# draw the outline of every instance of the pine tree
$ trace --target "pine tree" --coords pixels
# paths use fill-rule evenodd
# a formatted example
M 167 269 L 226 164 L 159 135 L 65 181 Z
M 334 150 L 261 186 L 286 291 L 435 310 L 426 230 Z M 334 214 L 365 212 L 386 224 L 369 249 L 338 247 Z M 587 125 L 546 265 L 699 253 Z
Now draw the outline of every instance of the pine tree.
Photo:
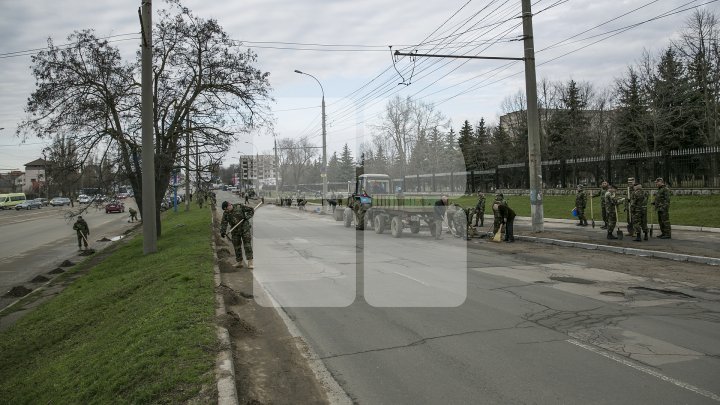
M 618 97 L 618 105 L 615 116 L 615 123 L 619 140 L 618 147 L 618 153 L 634 153 L 647 151 L 651 150 L 652 142 L 650 138 L 651 133 L 648 123 L 647 109 L 642 98 L 641 89 L 637 72 L 633 69 L 629 67 L 626 79 L 617 82 L 616 86 L 616 90 Z
M 353 181 L 355 174 L 355 164 L 349 147 L 347 143 L 343 147 L 342 153 L 339 162 L 339 171 L 340 177 L 339 181 Z
M 465 170 L 473 170 L 474 156 L 475 149 L 473 133 L 473 129 L 468 120 L 465 120 L 462 127 L 459 132 L 459 136 L 457 140 L 458 146 L 464 161 Z

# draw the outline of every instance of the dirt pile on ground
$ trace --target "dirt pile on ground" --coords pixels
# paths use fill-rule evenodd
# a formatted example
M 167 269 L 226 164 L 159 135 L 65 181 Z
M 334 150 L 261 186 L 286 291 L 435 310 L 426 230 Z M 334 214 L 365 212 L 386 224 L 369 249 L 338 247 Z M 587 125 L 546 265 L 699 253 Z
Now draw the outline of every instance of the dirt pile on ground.
M 95 250 L 93 249 L 87 249 L 83 251 L 78 255 L 83 256 L 89 256 L 95 254 Z
M 48 273 L 49 274 L 61 274 L 65 272 L 65 270 L 59 267 L 58 267 Z
M 49 278 L 45 277 L 41 275 L 39 275 L 37 276 L 30 281 L 33 283 L 41 283 L 49 281 Z
M 15 287 L 14 287 L 3 296 L 8 297 L 17 297 L 15 298 L 23 297 L 33 291 L 23 286 L 17 286 Z
M 251 337 L 258 336 L 260 332 L 256 327 L 241 318 L 234 312 L 230 311 L 225 314 L 220 316 L 218 320 L 221 325 L 227 329 L 231 336 L 235 337 L 244 336 L 249 336 Z
M 64 260 L 60 265 L 60 267 L 70 267 L 75 265 L 76 264 L 68 260 Z

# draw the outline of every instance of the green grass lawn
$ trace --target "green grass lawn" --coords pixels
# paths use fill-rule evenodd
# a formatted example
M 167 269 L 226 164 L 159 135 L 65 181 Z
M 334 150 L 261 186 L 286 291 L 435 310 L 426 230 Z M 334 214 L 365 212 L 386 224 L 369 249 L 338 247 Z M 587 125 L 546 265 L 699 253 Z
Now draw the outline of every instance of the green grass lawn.
M 163 215 L 163 236 L 158 241 L 158 254 L 143 255 L 142 236 L 129 241 L 57 296 L 28 314 L 0 336 L 0 403 L 51 403 L 56 404 L 115 403 L 181 403 L 197 396 L 203 386 L 214 392 L 214 369 L 217 345 L 214 322 L 213 252 L 210 245 L 211 221 L 209 209 L 167 214 Z M 77 271 L 88 264 L 84 261 L 71 269 Z
M 713 195 L 709 196 L 671 196 L 670 216 L 671 224 L 676 225 L 682 225 L 716 227 L 720 227 L 720 195 Z M 543 210 L 545 218 L 576 219 L 570 214 L 575 205 L 575 195 L 565 196 L 545 196 L 543 202 Z M 519 216 L 530 216 L 530 205 L 528 196 L 505 196 L 508 203 Z M 464 196 L 450 201 L 457 202 L 465 207 L 474 207 L 478 197 Z M 602 221 L 599 198 L 593 198 L 594 215 L 596 222 Z M 486 214 L 492 214 L 491 205 L 495 195 L 489 192 L 486 196 Z M 586 210 L 586 215 L 589 221 L 591 218 L 589 198 Z M 620 213 L 620 222 L 624 221 L 624 210 Z M 648 222 L 650 218 L 651 212 L 648 211 Z

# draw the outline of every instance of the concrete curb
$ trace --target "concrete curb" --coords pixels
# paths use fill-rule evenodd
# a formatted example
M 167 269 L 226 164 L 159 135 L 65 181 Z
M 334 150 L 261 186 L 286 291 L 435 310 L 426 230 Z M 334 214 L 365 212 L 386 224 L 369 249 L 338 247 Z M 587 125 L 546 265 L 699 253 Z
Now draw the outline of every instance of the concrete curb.
M 672 225 L 672 230 L 679 230 L 701 232 L 720 233 L 720 228 L 694 226 Z M 577 220 L 562 219 L 552 218 L 544 218 L 544 222 L 549 223 L 575 224 Z M 519 216 L 515 218 L 518 220 L 531 221 L 531 217 L 521 217 Z M 492 219 L 494 218 L 490 215 L 485 214 L 486 219 Z M 599 221 L 602 223 L 602 220 Z
M 592 243 L 578 242 L 556 239 L 537 237 L 516 235 L 515 238 L 519 240 L 531 242 L 548 244 L 565 247 L 571 247 L 592 250 L 596 250 L 643 257 L 652 257 L 662 259 L 666 259 L 684 262 L 691 262 L 716 266 L 720 266 L 720 258 L 716 258 L 658 251 L 597 244 Z
M 239 401 L 235 381 L 235 372 L 233 362 L 232 347 L 228 330 L 224 327 L 216 325 L 216 332 L 221 349 L 218 354 L 216 360 L 216 374 L 219 405 L 239 405 Z M 214 241 L 211 239 L 211 247 L 213 250 L 214 263 L 213 267 L 214 271 L 214 279 L 216 306 L 215 314 L 219 317 L 226 314 L 226 309 L 223 296 L 217 291 L 221 284 L 221 276 L 218 264 L 217 247 Z M 214 213 L 212 218 L 214 226 Z

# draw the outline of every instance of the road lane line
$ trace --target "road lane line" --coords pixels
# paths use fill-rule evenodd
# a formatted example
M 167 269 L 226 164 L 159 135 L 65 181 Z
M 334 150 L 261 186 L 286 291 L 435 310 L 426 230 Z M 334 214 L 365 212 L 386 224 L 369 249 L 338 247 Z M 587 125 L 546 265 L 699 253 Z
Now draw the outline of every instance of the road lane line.
M 619 355 L 614 354 L 605 350 L 580 342 L 574 339 L 568 339 L 567 342 L 625 365 L 655 377 L 663 381 L 668 382 L 677 386 L 693 392 L 711 399 L 717 402 L 720 402 L 720 395 L 702 389 L 684 382 L 665 375 L 648 367 L 637 364 Z
M 399 272 L 393 272 L 393 273 L 401 276 L 412 280 L 417 282 L 425 286 L 428 286 L 428 284 L 422 281 L 412 277 Z

